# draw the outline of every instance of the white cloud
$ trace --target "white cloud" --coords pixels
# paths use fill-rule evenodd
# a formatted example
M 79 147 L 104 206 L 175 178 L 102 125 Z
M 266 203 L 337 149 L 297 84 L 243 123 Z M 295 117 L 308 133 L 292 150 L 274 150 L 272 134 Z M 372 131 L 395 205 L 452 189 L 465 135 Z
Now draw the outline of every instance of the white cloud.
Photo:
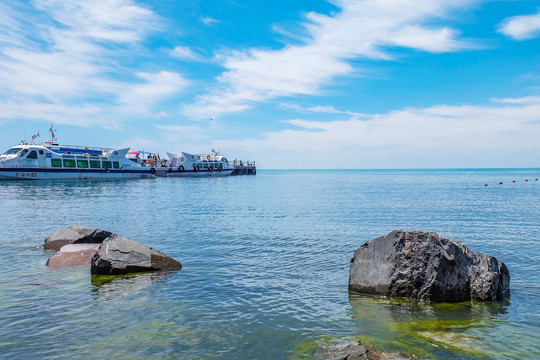
M 0 102 L 0 118 L 9 119 L 26 119 L 39 120 L 50 123 L 61 124 L 75 125 L 83 127 L 89 127 L 92 125 L 99 125 L 106 128 L 113 129 L 117 129 L 117 122 L 111 107 L 105 105 L 81 104 L 62 104 L 33 102 L 28 100 L 22 102 L 16 101 L 6 101 Z
M 79 37 L 92 39 L 100 41 L 125 42 L 133 42 L 141 39 L 144 31 L 148 29 L 150 25 L 156 26 L 157 22 L 157 16 L 151 11 L 136 5 L 130 0 L 96 0 L 92 1 L 78 0 L 36 0 L 37 7 L 50 14 L 57 21 L 61 23 L 69 29 L 67 31 L 75 33 Z
M 171 52 L 172 56 L 173 56 L 180 59 L 187 59 L 194 60 L 199 58 L 199 56 L 195 53 L 188 47 L 182 46 L 176 46 Z
M 280 105 L 284 108 L 300 112 L 328 113 L 329 114 L 343 114 L 350 115 L 356 117 L 362 117 L 369 116 L 368 114 L 348 111 L 339 110 L 334 107 L 330 105 L 320 105 L 308 107 L 303 107 L 297 104 L 293 104 L 281 103 Z
M 138 45 L 148 31 L 158 29 L 158 17 L 151 11 L 137 5 L 131 0 L 98 0 L 89 2 L 82 0 L 36 0 L 35 5 L 15 6 L 0 5 L 2 23 L 0 27 L 0 119 L 32 119 L 84 126 L 95 124 L 115 128 L 126 116 L 141 116 L 155 103 L 183 90 L 188 83 L 180 74 L 164 71 L 152 73 L 137 71 L 121 65 L 125 61 L 133 61 L 133 57 L 146 55 L 138 53 Z M 75 109 L 82 109 L 78 115 Z
M 391 59 L 390 55 L 385 52 L 385 47 L 396 46 L 437 53 L 471 48 L 472 44 L 457 40 L 457 31 L 447 27 L 437 28 L 423 24 L 438 17 L 444 17 L 453 8 L 469 4 L 475 0 L 457 0 L 452 2 L 443 0 L 339 0 L 334 2 L 342 10 L 330 16 L 316 13 L 308 13 L 304 26 L 308 34 L 302 45 L 289 45 L 280 50 L 252 49 L 245 52 L 234 52 L 216 57 L 227 70 L 218 77 L 221 86 L 197 98 L 194 104 L 184 105 L 184 113 L 195 118 L 210 111 L 224 113 L 246 109 L 253 103 L 276 97 L 303 94 L 318 94 L 333 78 L 351 73 L 355 70 L 347 61 L 358 58 Z
M 203 17 L 200 19 L 205 25 L 209 26 L 215 23 L 218 23 L 219 21 L 219 20 L 209 17 Z
M 534 38 L 540 35 L 540 10 L 538 13 L 531 15 L 516 16 L 505 19 L 499 26 L 498 31 L 504 35 L 512 37 L 516 40 L 525 40 Z
M 265 134 L 263 138 L 252 138 L 239 141 L 220 140 L 221 148 L 236 149 L 240 157 L 255 159 L 265 168 L 441 168 L 464 167 L 534 167 L 538 165 L 540 150 L 537 145 L 540 134 L 540 98 L 529 97 L 527 101 L 507 99 L 501 105 L 485 106 L 454 106 L 440 105 L 422 109 L 406 109 L 378 115 L 373 115 L 364 120 L 353 117 L 349 119 L 324 122 L 298 119 L 288 121 L 294 128 Z
M 133 84 L 125 86 L 125 91 L 122 91 L 119 97 L 120 103 L 127 105 L 133 108 L 133 110 L 138 112 L 143 111 L 150 105 L 172 94 L 177 93 L 184 89 L 188 83 L 182 76 L 181 74 L 171 72 L 161 71 L 157 73 L 137 73 L 137 76 L 145 82 L 141 84 Z
M 496 103 L 520 104 L 531 104 L 540 103 L 540 97 L 536 96 L 528 96 L 530 97 L 514 98 L 504 98 L 500 99 L 496 98 L 491 100 Z

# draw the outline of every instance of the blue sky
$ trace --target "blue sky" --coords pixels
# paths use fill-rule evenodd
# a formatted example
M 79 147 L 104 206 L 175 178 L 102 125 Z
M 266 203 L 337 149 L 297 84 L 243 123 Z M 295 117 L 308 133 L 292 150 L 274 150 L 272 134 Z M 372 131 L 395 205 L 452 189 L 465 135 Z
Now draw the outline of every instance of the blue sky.
M 0 141 L 4 150 L 39 131 L 44 141 L 48 140 L 47 129 L 54 123 L 60 143 L 177 152 L 207 153 L 214 147 L 230 158 L 256 160 L 260 168 L 448 168 L 475 167 L 540 167 L 540 5 L 539 1 L 423 0 L 242 1 L 232 0 L 137 1 L 133 0 L 51 0 L 21 1 L 5 0 L 0 3 Z

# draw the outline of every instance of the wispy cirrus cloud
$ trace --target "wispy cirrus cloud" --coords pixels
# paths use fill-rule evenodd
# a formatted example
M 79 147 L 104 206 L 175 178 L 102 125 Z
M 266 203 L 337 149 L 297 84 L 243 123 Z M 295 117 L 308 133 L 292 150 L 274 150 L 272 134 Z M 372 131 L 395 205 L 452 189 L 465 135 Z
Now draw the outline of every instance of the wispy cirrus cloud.
M 540 36 L 540 9 L 536 14 L 516 16 L 505 19 L 498 27 L 498 32 L 510 37 L 514 38 L 516 40 L 526 40 L 534 38 Z
M 159 28 L 159 17 L 151 11 L 135 4 L 132 0 L 98 0 L 90 2 L 81 0 L 38 0 L 23 8 L 1 4 L 0 48 L 0 117 L 7 119 L 33 119 L 50 121 L 48 117 L 55 117 L 55 122 L 77 125 L 88 124 L 85 120 L 73 115 L 75 109 L 83 109 L 80 116 L 87 114 L 98 124 L 102 118 L 116 126 L 124 116 L 144 113 L 157 101 L 183 90 L 188 83 L 180 74 L 164 71 L 150 73 L 122 66 L 123 62 L 131 61 L 134 56 L 144 57 L 143 52 L 139 53 L 138 45 L 148 32 Z
M 219 23 L 219 20 L 209 17 L 203 17 L 200 19 L 205 25 L 209 26 L 215 23 Z
M 321 105 L 305 107 L 297 104 L 293 104 L 281 103 L 280 105 L 284 108 L 300 112 L 326 113 L 327 114 L 344 114 L 353 116 L 358 117 L 362 117 L 369 116 L 368 114 L 348 111 L 341 110 L 337 109 L 333 106 L 329 105 Z
M 183 46 L 177 46 L 171 51 L 171 55 L 176 58 L 181 59 L 195 60 L 199 59 L 199 55 L 192 51 L 189 47 Z
M 338 76 L 343 76 L 354 72 L 354 67 L 349 64 L 350 60 L 363 58 L 391 60 L 392 56 L 384 50 L 388 47 L 403 47 L 435 53 L 456 51 L 474 47 L 472 43 L 458 39 L 459 31 L 446 27 L 435 27 L 425 24 L 430 20 L 447 16 L 450 10 L 472 4 L 474 0 L 447 1 L 443 0 L 336 0 L 334 4 L 340 8 L 339 12 L 327 15 L 312 12 L 307 14 L 303 25 L 306 33 L 301 39 L 303 45 L 288 45 L 279 50 L 253 49 L 222 54 L 216 58 L 226 70 L 217 78 L 221 86 L 198 97 L 194 103 L 184 105 L 183 112 L 187 115 L 197 118 L 244 110 L 254 103 L 272 98 L 305 94 L 312 95 L 320 93 L 322 88 Z

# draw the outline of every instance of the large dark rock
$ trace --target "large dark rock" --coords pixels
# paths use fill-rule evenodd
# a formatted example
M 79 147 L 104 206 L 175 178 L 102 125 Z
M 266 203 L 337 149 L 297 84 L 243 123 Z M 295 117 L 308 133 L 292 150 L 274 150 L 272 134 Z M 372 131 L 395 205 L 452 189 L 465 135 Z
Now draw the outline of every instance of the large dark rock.
M 395 230 L 388 235 L 368 241 L 356 249 L 350 265 L 349 282 L 349 290 L 354 292 L 435 302 L 454 302 L 472 300 L 495 300 L 509 294 L 510 275 L 505 265 L 494 257 L 470 250 L 462 243 L 439 236 L 433 232 L 410 232 Z
M 386 353 L 382 353 L 369 346 L 365 346 L 359 341 L 351 341 L 335 345 L 327 346 L 318 349 L 314 354 L 314 359 L 317 360 L 402 360 L 409 359 L 409 357 L 400 354 Z
M 181 263 L 135 240 L 117 235 L 113 235 L 105 240 L 101 245 L 91 261 L 91 273 L 95 275 L 112 275 L 161 270 L 176 270 L 181 268 Z
M 63 246 L 68 244 L 83 243 L 102 243 L 104 239 L 114 234 L 113 233 L 100 229 L 87 227 L 74 224 L 58 231 L 45 239 L 43 250 L 47 251 L 50 250 L 58 251 Z

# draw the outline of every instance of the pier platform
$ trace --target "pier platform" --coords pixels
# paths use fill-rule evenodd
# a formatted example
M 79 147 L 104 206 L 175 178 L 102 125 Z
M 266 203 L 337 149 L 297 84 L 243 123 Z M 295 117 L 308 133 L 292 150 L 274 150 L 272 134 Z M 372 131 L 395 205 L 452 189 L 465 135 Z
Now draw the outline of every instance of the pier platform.
M 235 162 L 233 166 L 234 166 L 235 170 L 233 171 L 231 175 L 233 176 L 242 175 L 256 175 L 256 166 L 254 161 L 252 162 L 245 162 L 241 161 L 238 163 Z

